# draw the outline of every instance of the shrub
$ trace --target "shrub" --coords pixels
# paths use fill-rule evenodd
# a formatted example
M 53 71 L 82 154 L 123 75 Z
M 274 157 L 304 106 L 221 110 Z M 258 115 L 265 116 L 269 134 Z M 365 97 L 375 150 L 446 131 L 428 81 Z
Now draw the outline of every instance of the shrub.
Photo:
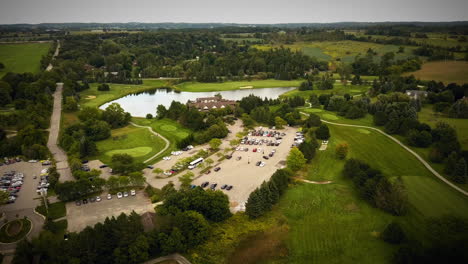
M 104 83 L 102 84 L 100 84 L 97 89 L 99 90 L 97 91 L 108 91 L 110 90 L 110 86 Z
M 382 233 L 381 236 L 384 241 L 388 243 L 395 244 L 399 244 L 406 240 L 406 236 L 404 232 L 399 224 L 395 222 L 393 222 L 388 225 Z
M 149 113 L 146 115 L 146 119 L 152 119 L 153 117 L 153 115 Z
M 321 124 L 317 129 L 315 132 L 316 136 L 317 139 L 326 140 L 330 138 L 330 133 L 328 128 L 327 125 L 323 124 Z
M 342 160 L 345 159 L 348 153 L 348 148 L 349 148 L 347 143 L 341 143 L 336 146 L 335 153 L 337 158 Z

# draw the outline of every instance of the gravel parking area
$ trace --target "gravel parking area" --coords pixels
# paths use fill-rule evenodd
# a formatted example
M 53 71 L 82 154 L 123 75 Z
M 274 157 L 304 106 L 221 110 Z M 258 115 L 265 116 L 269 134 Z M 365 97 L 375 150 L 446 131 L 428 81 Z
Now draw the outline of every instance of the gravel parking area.
M 3 205 L 0 207 L 2 211 L 12 211 L 35 208 L 36 206 L 40 204 L 40 200 L 34 198 L 40 198 L 36 191 L 40 177 L 41 170 L 50 166 L 44 166 L 39 162 L 35 163 L 23 162 L 17 162 L 13 164 L 0 166 L 0 177 L 5 173 L 3 172 L 13 171 L 20 172 L 24 174 L 23 183 L 20 190 L 17 194 L 18 196 L 15 203 Z M 37 175 L 37 179 L 33 179 L 33 175 Z
M 67 211 L 68 229 L 69 232 L 78 232 L 82 230 L 87 226 L 93 226 L 99 222 L 103 222 L 108 217 L 116 216 L 116 217 L 122 213 L 128 214 L 134 211 L 139 214 L 142 214 L 148 212 L 154 212 L 153 206 L 148 198 L 142 190 L 134 196 L 125 197 L 118 199 L 116 195 L 112 195 L 112 200 L 107 200 L 106 194 L 101 195 L 102 201 L 93 203 L 89 202 L 86 204 L 82 204 L 78 207 L 73 201 L 66 204 Z

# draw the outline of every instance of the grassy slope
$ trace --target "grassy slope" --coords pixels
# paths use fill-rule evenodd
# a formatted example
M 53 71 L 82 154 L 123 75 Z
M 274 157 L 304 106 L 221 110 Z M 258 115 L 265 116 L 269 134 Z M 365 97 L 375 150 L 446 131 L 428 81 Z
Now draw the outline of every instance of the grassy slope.
M 40 61 L 43 55 L 47 54 L 51 44 L 49 43 L 28 43 L 26 44 L 0 44 L 0 61 L 5 65 L 5 69 L 0 71 L 0 77 L 1 77 L 8 72 L 15 72 L 19 73 L 28 72 L 36 73 L 40 71 Z
M 267 80 L 241 81 L 231 81 L 220 83 L 209 83 L 189 82 L 185 82 L 178 85 L 176 87 L 183 91 L 194 92 L 205 92 L 216 91 L 233 90 L 240 89 L 240 87 L 252 86 L 252 88 L 262 88 L 285 87 L 298 87 L 303 80 L 298 80 L 286 81 L 269 79 Z
M 415 72 L 407 73 L 404 75 L 413 75 L 417 78 L 424 80 L 435 80 L 444 82 L 446 84 L 453 82 L 461 84 L 468 83 L 468 62 L 464 61 L 446 61 L 448 62 L 440 61 L 435 62 L 430 62 L 423 64 L 421 69 Z
M 139 125 L 145 126 L 149 126 L 156 132 L 160 134 L 169 140 L 170 146 L 165 152 L 161 154 L 158 158 L 162 157 L 174 150 L 176 150 L 176 143 L 184 138 L 193 132 L 189 129 L 183 127 L 178 123 L 172 120 L 168 119 L 160 119 L 162 120 L 154 119 L 149 120 L 142 118 L 133 118 L 132 121 Z M 171 127 L 176 129 L 172 131 L 167 130 Z M 156 161 L 157 159 L 153 160 Z
M 110 84 L 110 91 L 98 91 L 96 86 L 100 85 L 96 83 L 90 84 L 90 88 L 81 92 L 80 93 L 81 97 L 80 104 L 83 107 L 98 107 L 101 105 L 129 94 L 141 92 L 154 88 L 163 87 L 167 85 L 166 81 L 160 80 L 144 80 L 142 85 L 116 84 Z
M 157 137 L 152 134 L 145 128 L 139 128 L 129 125 L 130 126 L 112 130 L 111 138 L 97 142 L 99 153 L 96 157 L 92 157 L 91 159 L 98 159 L 105 163 L 110 163 L 112 154 L 116 154 L 118 152 L 125 153 L 134 156 L 135 160 L 142 162 L 157 153 L 164 147 L 165 143 L 160 137 Z M 120 137 L 123 136 L 127 136 L 116 140 L 112 139 L 115 137 Z
M 328 94 L 333 93 L 339 95 L 343 95 L 347 93 L 353 95 L 361 94 L 367 92 L 370 87 L 371 86 L 363 85 L 344 85 L 340 83 L 335 83 L 333 89 L 329 90 L 319 90 L 314 87 L 314 90 L 306 91 L 293 90 L 285 93 L 281 96 L 301 96 L 307 98 L 312 94 L 320 95 L 321 94 Z

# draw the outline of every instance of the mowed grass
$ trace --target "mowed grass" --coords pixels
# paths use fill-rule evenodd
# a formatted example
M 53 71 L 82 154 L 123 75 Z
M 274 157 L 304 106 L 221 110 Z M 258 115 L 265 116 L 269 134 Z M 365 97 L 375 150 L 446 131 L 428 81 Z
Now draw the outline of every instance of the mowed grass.
M 219 91 L 232 90 L 252 88 L 265 88 L 288 87 L 298 87 L 303 80 L 293 80 L 289 81 L 269 79 L 267 80 L 239 81 L 231 81 L 220 83 L 211 83 L 189 82 L 185 82 L 177 85 L 176 87 L 182 91 L 195 92 L 204 92 Z
M 408 73 L 404 74 L 406 76 L 413 75 L 417 78 L 424 80 L 432 80 L 441 81 L 446 84 L 450 83 L 454 83 L 463 84 L 468 83 L 468 62 L 464 61 L 439 61 L 435 62 L 428 62 L 423 64 L 421 69 L 415 72 Z
M 131 119 L 135 123 L 142 126 L 148 126 L 152 128 L 156 132 L 160 134 L 164 137 L 169 140 L 170 144 L 169 148 L 155 159 L 152 161 L 155 161 L 160 158 L 166 155 L 177 148 L 177 143 L 193 132 L 191 130 L 183 127 L 178 123 L 170 119 L 151 119 L 139 118 L 135 117 Z
M 165 143 L 161 138 L 154 135 L 146 128 L 140 128 L 130 125 L 125 127 L 112 130 L 111 138 L 97 142 L 97 146 L 99 151 L 98 155 L 94 157 L 90 157 L 90 159 L 98 159 L 104 163 L 110 164 L 112 155 L 117 154 L 128 154 L 135 158 L 136 161 L 142 162 L 149 158 L 165 147 Z
M 20 44 L 0 44 L 0 62 L 4 64 L 5 68 L 0 71 L 0 78 L 8 72 L 13 72 L 20 73 L 27 72 L 38 73 L 40 70 L 40 63 L 42 56 L 47 54 L 50 47 L 52 43 L 24 43 Z
M 81 107 L 98 107 L 108 102 L 130 94 L 135 93 L 142 92 L 148 90 L 167 86 L 166 81 L 162 80 L 144 80 L 143 84 L 139 85 L 119 84 L 108 84 L 110 87 L 110 91 L 98 91 L 97 88 L 99 85 L 98 83 L 94 83 L 90 84 L 90 88 L 79 93 L 81 97 L 80 103 Z
M 320 90 L 316 88 L 318 87 L 312 87 L 315 89 L 306 91 L 301 91 L 297 89 L 289 91 L 281 95 L 281 97 L 286 96 L 301 96 L 307 99 L 311 96 L 310 95 L 314 94 L 318 96 L 322 94 L 330 94 L 332 93 L 336 95 L 345 95 L 343 94 L 357 95 L 366 93 L 369 90 L 370 86 L 366 85 L 344 85 L 340 83 L 334 83 L 334 85 L 333 89 L 327 90 Z

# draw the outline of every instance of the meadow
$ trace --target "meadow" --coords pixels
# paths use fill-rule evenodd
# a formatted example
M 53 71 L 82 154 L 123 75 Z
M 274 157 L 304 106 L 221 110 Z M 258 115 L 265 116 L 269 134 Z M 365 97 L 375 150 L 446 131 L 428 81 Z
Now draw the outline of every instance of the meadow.
M 454 83 L 463 84 L 468 83 L 468 62 L 464 61 L 435 61 L 433 62 L 428 62 L 423 64 L 421 69 L 417 71 L 403 74 L 406 76 L 413 75 L 417 78 L 424 80 L 432 80 L 441 81 L 446 84 L 454 82 Z
M 96 142 L 99 154 L 89 159 L 98 159 L 104 163 L 109 164 L 111 161 L 112 155 L 117 154 L 128 154 L 135 158 L 135 161 L 142 162 L 149 158 L 164 148 L 165 142 L 159 137 L 152 134 L 145 128 L 139 128 L 131 125 L 121 128 L 112 130 L 110 138 Z
M 0 62 L 4 64 L 5 68 L 0 71 L 0 78 L 8 72 L 13 72 L 20 73 L 27 72 L 38 73 L 40 70 L 40 62 L 42 57 L 48 53 L 51 43 L 24 43 L 20 44 L 0 44 Z
M 108 102 L 122 97 L 131 94 L 146 91 L 154 88 L 163 87 L 167 87 L 167 82 L 163 80 L 153 80 L 144 80 L 143 84 L 139 85 L 119 84 L 107 84 L 111 87 L 109 91 L 98 91 L 97 88 L 99 85 L 98 83 L 94 83 L 90 84 L 90 88 L 81 92 L 80 93 L 81 99 L 79 104 L 83 107 L 98 107 Z
M 219 83 L 211 83 L 189 82 L 184 82 L 175 86 L 178 89 L 182 91 L 193 92 L 205 92 L 218 91 L 233 90 L 245 88 L 265 88 L 288 87 L 298 87 L 303 80 L 293 80 L 289 81 L 285 80 L 279 80 L 269 79 L 267 80 L 239 81 L 230 81 Z

